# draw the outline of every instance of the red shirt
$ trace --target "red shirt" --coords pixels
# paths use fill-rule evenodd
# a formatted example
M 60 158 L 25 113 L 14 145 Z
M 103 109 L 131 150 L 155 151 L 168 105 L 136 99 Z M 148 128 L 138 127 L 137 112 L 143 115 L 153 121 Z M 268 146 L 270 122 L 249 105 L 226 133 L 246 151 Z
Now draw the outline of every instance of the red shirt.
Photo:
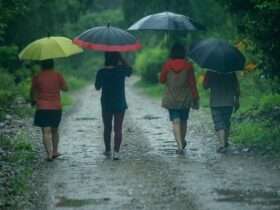
M 32 89 L 35 95 L 37 109 L 51 110 L 55 110 L 60 109 L 62 108 L 60 96 L 60 92 L 62 88 L 66 86 L 65 80 L 61 74 L 53 70 L 43 70 L 37 75 L 33 77 L 32 82 Z
M 160 74 L 160 81 L 161 83 L 165 83 L 167 79 L 167 76 L 170 71 L 179 72 L 183 71 L 187 71 L 188 73 L 186 84 L 190 88 L 192 95 L 193 99 L 197 99 L 199 97 L 196 85 L 195 75 L 194 74 L 193 65 L 186 60 L 184 59 L 169 59 L 164 65 Z

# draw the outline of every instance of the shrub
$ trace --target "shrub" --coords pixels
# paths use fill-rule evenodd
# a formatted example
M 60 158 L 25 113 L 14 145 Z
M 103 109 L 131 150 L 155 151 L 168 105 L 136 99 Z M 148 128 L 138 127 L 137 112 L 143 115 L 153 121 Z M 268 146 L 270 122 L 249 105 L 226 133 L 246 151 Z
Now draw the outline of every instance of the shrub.
M 234 127 L 233 132 L 233 138 L 235 143 L 241 144 L 249 146 L 254 146 L 260 149 L 265 149 L 263 148 L 270 147 L 274 149 L 272 150 L 279 151 L 280 149 L 280 142 L 279 137 L 280 133 L 280 129 L 276 127 L 272 128 L 269 122 L 263 121 L 265 122 L 244 122 L 239 124 Z
M 16 95 L 16 89 L 15 85 L 14 78 L 13 76 L 7 73 L 0 69 L 0 75 L 1 73 L 0 82 L 0 107 L 5 108 L 10 105 L 13 101 Z
M 29 79 L 26 79 L 20 82 L 17 86 L 17 91 L 19 95 L 23 97 L 26 101 L 28 101 L 30 96 L 30 95 L 31 79 L 32 78 L 27 78 Z
M 0 49 L 0 66 L 9 70 L 10 71 L 11 71 L 17 68 L 19 64 L 18 61 L 18 47 L 16 46 L 1 46 Z
M 276 108 L 279 109 L 280 109 L 280 95 L 278 94 L 272 94 L 268 95 L 265 95 L 262 97 L 260 99 L 259 111 L 262 112 L 267 112 L 265 113 L 273 112 Z
M 158 81 L 158 74 L 161 70 L 163 63 L 167 56 L 167 51 L 168 50 L 157 47 L 158 48 L 152 48 L 144 50 L 136 57 L 135 66 L 135 68 L 139 73 L 143 81 L 151 83 L 157 83 Z

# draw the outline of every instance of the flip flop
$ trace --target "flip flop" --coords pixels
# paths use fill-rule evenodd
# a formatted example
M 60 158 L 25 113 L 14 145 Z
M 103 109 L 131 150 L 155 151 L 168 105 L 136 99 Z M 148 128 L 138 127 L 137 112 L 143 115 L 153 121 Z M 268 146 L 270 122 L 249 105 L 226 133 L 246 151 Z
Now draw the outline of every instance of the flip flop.
M 55 159 L 62 155 L 63 154 L 57 153 L 59 154 L 53 155 L 53 159 Z
M 53 160 L 53 158 L 46 158 L 45 160 L 48 162 L 52 162 Z

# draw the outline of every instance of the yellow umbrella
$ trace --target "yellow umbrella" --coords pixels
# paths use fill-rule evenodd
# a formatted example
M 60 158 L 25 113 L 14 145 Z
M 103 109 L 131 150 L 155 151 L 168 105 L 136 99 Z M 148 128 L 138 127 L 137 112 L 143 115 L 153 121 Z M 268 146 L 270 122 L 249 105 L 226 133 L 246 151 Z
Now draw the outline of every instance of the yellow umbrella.
M 65 37 L 55 36 L 52 36 L 40 39 L 39 39 L 31 43 L 22 50 L 19 55 L 19 58 L 23 60 L 42 60 L 58 58 L 67 57 L 71 55 L 83 52 L 81 48 L 76 45 L 72 43 L 72 40 Z

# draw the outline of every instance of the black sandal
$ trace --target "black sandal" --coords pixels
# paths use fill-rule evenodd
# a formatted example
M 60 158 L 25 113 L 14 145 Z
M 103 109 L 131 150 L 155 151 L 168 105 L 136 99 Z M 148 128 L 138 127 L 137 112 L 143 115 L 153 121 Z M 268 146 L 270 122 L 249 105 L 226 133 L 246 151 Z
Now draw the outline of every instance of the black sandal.
M 63 154 L 58 153 L 58 154 L 52 156 L 53 159 L 55 159 L 62 155 Z

